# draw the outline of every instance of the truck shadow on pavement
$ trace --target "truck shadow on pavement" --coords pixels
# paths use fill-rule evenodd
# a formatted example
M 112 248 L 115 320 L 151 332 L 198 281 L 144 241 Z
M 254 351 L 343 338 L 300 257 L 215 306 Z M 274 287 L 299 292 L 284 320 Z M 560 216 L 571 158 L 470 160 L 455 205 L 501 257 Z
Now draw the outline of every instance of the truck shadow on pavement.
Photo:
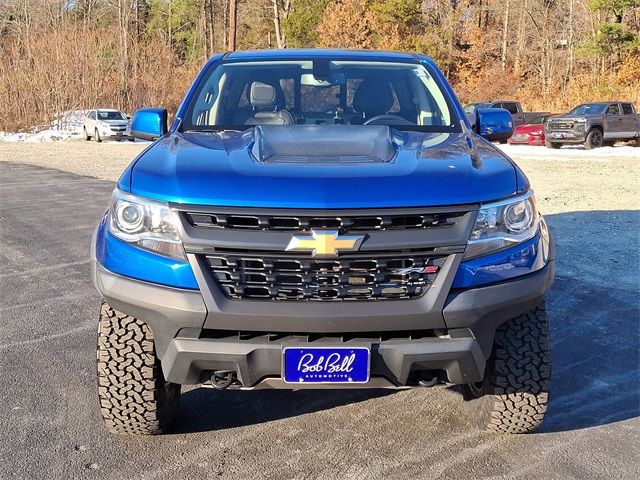
M 557 250 L 557 277 L 547 297 L 552 343 L 552 372 L 551 393 L 548 411 L 540 433 L 584 429 L 640 416 L 640 284 L 638 262 L 640 247 L 637 242 L 637 226 L 640 222 L 640 211 L 590 211 L 572 212 L 546 216 L 556 238 Z M 229 391 L 215 392 L 205 389 L 193 389 L 183 394 L 180 419 L 175 433 L 183 433 L 223 429 L 261 423 L 325 410 L 392 394 L 389 390 L 319 391 L 265 391 L 247 392 Z
M 393 394 L 395 390 L 342 390 L 338 391 L 324 390 L 300 390 L 296 391 L 280 390 L 245 391 L 212 391 L 211 389 L 199 388 L 183 393 L 181 398 L 180 413 L 171 433 L 191 433 L 232 428 L 263 423 L 331 409 Z
M 640 280 L 638 230 L 640 211 L 588 211 L 546 215 L 556 239 L 557 249 L 557 274 L 555 282 L 547 296 L 547 303 L 551 329 L 552 351 L 552 371 L 551 392 L 548 412 L 540 432 L 566 431 L 598 426 L 640 416 Z

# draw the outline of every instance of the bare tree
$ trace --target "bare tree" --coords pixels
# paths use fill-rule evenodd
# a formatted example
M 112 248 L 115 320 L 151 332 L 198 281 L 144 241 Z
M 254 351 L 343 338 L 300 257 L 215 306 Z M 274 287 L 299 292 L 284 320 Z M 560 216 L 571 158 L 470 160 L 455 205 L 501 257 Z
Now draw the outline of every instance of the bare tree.
M 286 48 L 286 39 L 282 27 L 282 21 L 286 20 L 287 17 L 291 8 L 291 0 L 271 0 L 273 8 L 273 15 L 276 39 L 278 48 L 282 49 Z
M 232 51 L 236 50 L 237 21 L 237 0 L 228 0 L 228 39 L 228 50 Z

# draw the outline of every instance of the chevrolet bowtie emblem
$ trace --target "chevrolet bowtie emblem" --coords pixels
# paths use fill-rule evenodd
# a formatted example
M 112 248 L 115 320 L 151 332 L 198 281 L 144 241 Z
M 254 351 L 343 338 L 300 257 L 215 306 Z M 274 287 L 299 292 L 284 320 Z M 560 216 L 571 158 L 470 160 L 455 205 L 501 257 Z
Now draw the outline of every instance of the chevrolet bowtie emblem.
M 340 251 L 358 251 L 365 236 L 359 236 L 339 235 L 338 231 L 334 230 L 328 230 L 318 231 L 312 230 L 310 235 L 294 235 L 287 246 L 285 251 L 311 251 L 312 256 L 317 257 L 336 257 Z

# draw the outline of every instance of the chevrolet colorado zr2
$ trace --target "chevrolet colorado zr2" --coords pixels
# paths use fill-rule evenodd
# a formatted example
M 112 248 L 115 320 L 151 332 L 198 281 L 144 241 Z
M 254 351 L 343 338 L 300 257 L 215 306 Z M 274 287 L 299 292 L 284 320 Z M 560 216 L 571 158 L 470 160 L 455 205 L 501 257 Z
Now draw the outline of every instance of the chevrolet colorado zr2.
M 406 388 L 444 383 L 460 385 L 464 398 L 482 429 L 510 433 L 530 432 L 541 423 L 547 407 L 550 376 L 549 338 L 544 296 L 554 278 L 554 244 L 526 177 L 514 162 L 489 142 L 508 139 L 514 130 L 510 113 L 500 109 L 478 109 L 473 131 L 454 92 L 432 60 L 417 54 L 332 50 L 274 50 L 218 54 L 209 60 L 192 84 L 168 129 L 166 109 L 150 108 L 135 112 L 131 134 L 154 141 L 124 170 L 92 241 L 92 279 L 102 298 L 97 347 L 98 394 L 105 423 L 111 432 L 134 435 L 163 433 L 176 416 L 182 385 L 199 384 L 217 389 Z

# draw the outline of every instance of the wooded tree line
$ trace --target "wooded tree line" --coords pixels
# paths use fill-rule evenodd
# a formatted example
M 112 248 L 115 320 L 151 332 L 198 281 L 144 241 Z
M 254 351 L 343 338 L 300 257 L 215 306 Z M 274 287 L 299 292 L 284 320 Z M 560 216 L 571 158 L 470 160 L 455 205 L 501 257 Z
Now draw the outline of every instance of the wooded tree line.
M 449 78 L 464 103 L 500 97 L 519 99 L 531 110 L 563 111 L 580 102 L 616 98 L 634 101 L 640 108 L 640 0 L 73 0 L 0 0 L 0 130 L 14 130 L 48 123 L 60 111 L 99 106 L 120 108 L 129 113 L 143 105 L 161 105 L 174 110 L 200 67 L 215 52 L 234 49 L 324 47 L 421 51 L 433 57 Z

